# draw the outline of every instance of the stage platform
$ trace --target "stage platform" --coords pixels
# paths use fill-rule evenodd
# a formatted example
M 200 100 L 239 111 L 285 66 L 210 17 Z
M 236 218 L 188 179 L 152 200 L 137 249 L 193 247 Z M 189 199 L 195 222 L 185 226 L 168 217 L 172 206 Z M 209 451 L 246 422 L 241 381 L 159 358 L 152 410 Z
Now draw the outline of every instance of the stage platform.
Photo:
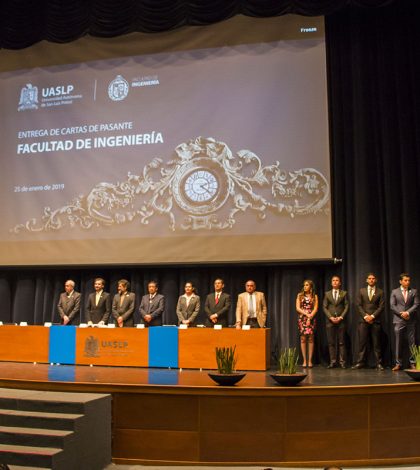
M 221 388 L 214 383 L 208 375 L 209 370 L 152 368 L 90 366 L 77 366 L 6 362 L 0 362 L 0 386 L 7 386 L 19 388 L 22 382 L 26 388 L 47 389 L 58 389 L 69 388 L 86 391 L 101 391 L 109 392 L 115 389 L 122 390 L 132 388 L 144 388 L 164 386 L 180 387 L 184 389 L 193 388 Z M 311 369 L 299 369 L 299 371 L 307 373 L 307 378 L 298 386 L 292 389 L 307 392 L 332 387 L 360 388 L 405 385 L 417 388 L 417 384 L 403 371 L 393 373 L 389 368 L 382 371 L 366 368 L 357 370 L 345 369 L 328 369 L 323 366 L 316 366 Z M 282 390 L 284 392 L 291 389 L 278 386 L 270 376 L 270 371 L 246 371 L 246 377 L 234 387 L 237 394 L 250 389 L 264 389 L 265 392 Z
M 210 379 L 206 370 L 136 368 L 132 367 L 76 366 L 0 362 L 0 387 L 61 391 L 102 392 L 112 393 L 113 402 L 113 442 L 112 449 L 113 461 L 120 464 L 251 465 L 306 467 L 336 464 L 352 466 L 420 464 L 420 383 L 412 381 L 405 372 L 377 371 L 373 369 L 352 370 L 330 369 L 320 366 L 307 370 L 308 376 L 300 385 L 293 387 L 279 387 L 270 376 L 270 371 L 248 372 L 245 378 L 233 387 L 220 387 Z

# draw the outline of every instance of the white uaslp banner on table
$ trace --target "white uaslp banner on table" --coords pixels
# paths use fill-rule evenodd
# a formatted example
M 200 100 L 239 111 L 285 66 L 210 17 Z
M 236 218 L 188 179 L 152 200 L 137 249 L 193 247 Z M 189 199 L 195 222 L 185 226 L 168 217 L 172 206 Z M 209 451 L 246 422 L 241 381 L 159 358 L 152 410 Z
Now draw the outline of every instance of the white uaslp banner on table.
M 302 26 L 288 39 L 145 55 L 3 73 L 0 82 L 2 108 L 0 131 L 2 144 L 0 262 L 11 265 L 62 264 L 145 263 L 251 261 L 330 258 L 332 253 L 325 50 L 321 19 L 301 18 Z

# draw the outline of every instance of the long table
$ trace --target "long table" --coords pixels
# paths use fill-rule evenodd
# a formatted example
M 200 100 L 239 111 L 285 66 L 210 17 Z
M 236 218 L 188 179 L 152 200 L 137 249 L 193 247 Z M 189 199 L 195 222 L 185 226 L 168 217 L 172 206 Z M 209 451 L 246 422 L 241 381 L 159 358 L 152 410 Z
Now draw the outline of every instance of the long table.
M 72 326 L 31 326 L 1 325 L 0 330 L 0 360 L 4 361 L 119 366 L 188 368 L 195 369 L 216 369 L 215 348 L 235 346 L 238 358 L 237 370 L 267 370 L 270 365 L 270 329 L 239 330 L 228 328 L 218 330 L 211 328 L 195 328 L 181 329 L 170 326 L 146 328 L 80 328 Z
M 49 356 L 49 329 L 42 326 L 29 326 L 3 325 L 0 328 L 0 361 L 27 362 L 34 362 L 47 363 Z
M 237 370 L 265 370 L 269 368 L 270 364 L 270 329 L 262 329 L 238 330 L 230 328 L 218 330 L 211 328 L 192 328 L 185 330 L 179 330 L 179 368 L 208 369 L 213 369 L 217 368 L 215 356 L 215 347 L 223 347 L 236 346 L 236 350 L 238 359 L 237 366 Z

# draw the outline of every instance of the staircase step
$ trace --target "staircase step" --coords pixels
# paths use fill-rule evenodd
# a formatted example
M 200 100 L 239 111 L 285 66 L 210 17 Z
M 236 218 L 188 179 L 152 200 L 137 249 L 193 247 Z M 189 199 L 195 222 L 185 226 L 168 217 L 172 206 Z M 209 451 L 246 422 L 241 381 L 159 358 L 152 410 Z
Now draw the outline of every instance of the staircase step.
M 83 414 L 87 405 L 93 401 L 105 396 L 101 394 L 89 394 L 52 392 L 29 390 L 17 390 L 0 388 L 0 408 L 9 409 L 17 409 L 31 411 L 37 411 L 63 413 L 74 413 Z
M 33 428 L 39 428 L 69 430 L 75 430 L 77 427 L 77 421 L 84 417 L 80 414 L 58 413 L 53 413 L 15 410 L 1 409 L 0 412 L 0 426 L 22 426 Z
M 32 466 L 48 468 L 56 468 L 58 462 L 60 462 L 63 449 L 40 447 L 28 446 L 8 445 L 0 444 L 0 460 L 12 465 L 16 464 L 22 466 Z
M 53 392 L 32 390 L 17 390 L 0 388 L 0 462 L 7 463 L 12 470 L 48 469 L 61 470 L 103 470 L 111 461 L 111 396 L 107 394 Z
M 51 470 L 51 468 L 43 467 L 24 466 L 18 465 L 8 465 L 10 470 Z
M 66 442 L 74 437 L 74 432 L 67 430 L 45 429 L 10 426 L 0 426 L 0 443 L 4 444 L 25 445 L 29 445 L 43 447 L 47 447 L 64 448 Z

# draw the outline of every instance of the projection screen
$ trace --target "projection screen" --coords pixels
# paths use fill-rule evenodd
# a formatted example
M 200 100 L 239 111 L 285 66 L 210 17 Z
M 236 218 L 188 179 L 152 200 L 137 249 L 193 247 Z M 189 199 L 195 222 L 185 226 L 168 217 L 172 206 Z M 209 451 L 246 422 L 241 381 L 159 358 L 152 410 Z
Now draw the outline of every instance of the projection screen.
M 120 57 L 102 55 L 100 59 L 6 71 L 0 74 L 1 118 L 1 201 L 0 264 L 5 265 L 60 265 L 242 262 L 323 259 L 332 257 L 330 181 L 325 50 L 323 19 L 292 16 L 274 20 L 290 23 L 288 27 L 265 29 L 259 24 L 260 38 L 232 26 L 230 36 L 224 29 L 223 40 L 205 42 L 198 37 L 212 37 L 211 28 L 195 28 L 195 38 L 179 47 Z

